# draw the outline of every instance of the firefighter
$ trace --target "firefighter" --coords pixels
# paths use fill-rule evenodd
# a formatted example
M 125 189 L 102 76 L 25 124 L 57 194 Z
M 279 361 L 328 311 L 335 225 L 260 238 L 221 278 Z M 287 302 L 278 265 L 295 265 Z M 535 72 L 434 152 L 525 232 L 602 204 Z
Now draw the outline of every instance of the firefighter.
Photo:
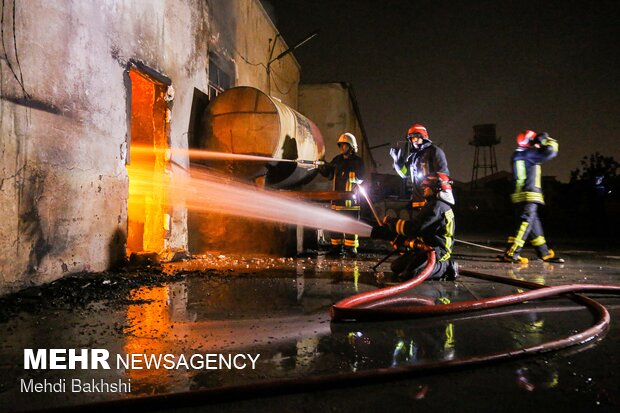
M 371 234 L 372 238 L 394 240 L 395 248 L 404 247 L 406 251 L 391 263 L 391 270 L 396 277 L 405 279 L 414 277 L 426 266 L 427 258 L 427 252 L 431 249 L 435 251 L 436 257 L 435 266 L 428 279 L 437 279 L 454 280 L 458 275 L 458 263 L 451 258 L 455 226 L 454 213 L 451 207 L 454 203 L 450 178 L 446 174 L 439 172 L 430 174 L 422 181 L 421 185 L 426 202 L 417 215 L 410 220 L 405 220 L 386 217 L 383 226 L 374 226 Z
M 546 262 L 555 263 L 564 263 L 563 259 L 556 255 L 554 251 L 548 247 L 537 211 L 539 205 L 545 205 L 541 187 L 541 164 L 557 156 L 559 143 L 545 132 L 539 133 L 529 130 L 525 130 L 517 135 L 517 148 L 512 156 L 514 191 L 511 195 L 511 200 L 514 205 L 515 217 L 515 229 L 513 235 L 508 238 L 508 245 L 504 254 L 497 257 L 501 261 L 519 263 L 528 263 L 527 258 L 521 257 L 521 251 L 527 240 L 535 249 L 538 257 Z
M 360 157 L 356 155 L 358 148 L 355 136 L 348 132 L 340 135 L 337 143 L 340 153 L 329 163 L 320 168 L 320 173 L 329 179 L 333 179 L 333 190 L 337 191 L 354 192 L 357 184 L 361 184 L 365 176 L 363 161 Z M 358 251 L 359 243 L 358 234 L 347 234 L 330 232 L 331 244 L 331 248 L 327 255 L 332 256 L 343 256 L 356 257 Z M 332 201 L 331 208 L 334 210 L 356 219 L 360 219 L 360 205 L 359 200 L 354 193 L 352 199 Z
M 440 172 L 449 176 L 449 171 L 446 157 L 442 149 L 432 143 L 429 137 L 427 130 L 423 125 L 415 123 L 408 130 L 407 135 L 407 139 L 410 145 L 411 151 L 408 155 L 403 154 L 402 149 L 390 148 L 390 154 L 394 161 L 393 167 L 401 178 L 410 178 L 412 183 L 411 206 L 413 209 L 423 207 L 424 201 L 423 190 L 421 184 L 427 175 Z

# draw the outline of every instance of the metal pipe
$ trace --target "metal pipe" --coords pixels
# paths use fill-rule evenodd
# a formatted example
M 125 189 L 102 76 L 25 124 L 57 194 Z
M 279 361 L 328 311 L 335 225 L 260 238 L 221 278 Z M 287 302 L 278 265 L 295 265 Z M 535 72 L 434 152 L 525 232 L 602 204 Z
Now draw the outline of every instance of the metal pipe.
M 398 252 L 398 249 L 395 249 L 392 251 L 379 261 L 376 265 L 372 267 L 373 272 L 376 272 L 377 268 L 386 261 L 393 255 Z

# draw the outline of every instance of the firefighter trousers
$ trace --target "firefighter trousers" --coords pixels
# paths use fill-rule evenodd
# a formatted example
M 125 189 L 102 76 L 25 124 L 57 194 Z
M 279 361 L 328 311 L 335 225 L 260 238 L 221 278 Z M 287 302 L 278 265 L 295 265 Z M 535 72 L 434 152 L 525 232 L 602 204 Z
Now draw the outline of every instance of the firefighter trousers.
M 415 277 L 423 270 L 427 263 L 427 251 L 420 249 L 414 249 L 404 253 L 394 260 L 391 265 L 391 269 L 394 275 L 400 278 L 407 279 Z M 449 259 L 444 261 L 436 261 L 435 265 L 431 273 L 427 279 L 437 280 L 447 278 L 452 278 L 457 270 L 455 268 L 455 263 L 453 259 Z
M 537 212 L 539 204 L 531 202 L 522 202 L 515 204 L 515 229 L 513 235 L 508 238 L 508 247 L 506 253 L 509 257 L 519 257 L 521 251 L 524 246 L 526 241 L 529 241 L 536 250 L 537 254 L 541 258 L 549 254 L 549 249 L 547 245 L 543 230 L 542 225 Z
M 330 231 L 329 234 L 331 241 L 332 247 L 343 246 L 348 249 L 356 251 L 359 246 L 359 240 L 357 234 L 353 234 L 333 232 Z M 345 215 L 357 220 L 359 220 L 360 216 L 360 209 L 356 210 L 338 210 L 337 212 Z

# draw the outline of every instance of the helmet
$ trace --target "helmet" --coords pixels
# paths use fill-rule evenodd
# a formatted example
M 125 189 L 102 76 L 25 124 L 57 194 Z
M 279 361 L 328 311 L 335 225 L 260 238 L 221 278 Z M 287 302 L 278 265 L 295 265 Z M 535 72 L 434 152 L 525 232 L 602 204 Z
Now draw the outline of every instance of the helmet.
M 445 191 L 452 190 L 452 184 L 453 182 L 447 174 L 440 172 L 435 172 L 437 173 L 432 173 L 426 176 L 426 178 L 422 181 L 421 185 L 423 188 L 427 187 L 433 190 L 433 192 Z
M 407 137 L 410 138 L 415 134 L 419 134 L 422 138 L 430 141 L 430 139 L 427 130 L 423 125 L 419 124 L 415 123 L 417 124 L 414 124 L 409 128 L 407 133 Z
M 516 138 L 517 143 L 519 147 L 527 147 L 529 146 L 531 141 L 537 136 L 536 132 L 535 132 L 531 130 L 524 130 L 524 131 L 518 134 Z
M 346 132 L 348 133 L 345 133 L 341 134 L 337 142 L 338 145 L 345 143 L 350 145 L 354 152 L 357 152 L 358 148 L 355 136 L 353 134 Z

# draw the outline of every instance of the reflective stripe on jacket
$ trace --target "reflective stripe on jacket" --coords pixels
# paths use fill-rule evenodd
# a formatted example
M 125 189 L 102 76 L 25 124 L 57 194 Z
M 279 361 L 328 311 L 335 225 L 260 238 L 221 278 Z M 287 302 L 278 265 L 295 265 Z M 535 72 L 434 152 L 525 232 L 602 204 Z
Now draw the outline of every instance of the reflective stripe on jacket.
M 433 248 L 436 252 L 438 261 L 445 261 L 449 259 L 451 255 L 454 242 L 455 224 L 454 213 L 450 205 L 440 200 L 431 198 L 422 208 L 419 213 L 410 220 L 398 220 L 395 227 L 398 234 L 410 239 L 417 238 L 421 239 L 423 243 Z
M 511 195 L 511 203 L 530 202 L 544 204 L 544 198 L 542 192 L 542 177 L 541 164 L 555 157 L 558 152 L 558 142 L 551 138 L 546 138 L 541 143 L 539 148 L 533 147 L 521 148 L 517 148 L 513 154 L 512 159 L 514 191 Z
M 354 183 L 365 179 L 365 171 L 362 159 L 354 153 L 347 158 L 340 154 L 335 157 L 320 173 L 329 179 L 333 179 L 333 190 L 343 192 L 351 192 L 355 190 Z M 359 200 L 357 198 L 352 200 L 340 200 L 332 202 L 332 209 L 341 210 L 360 210 Z
M 426 176 L 432 173 L 441 172 L 449 176 L 449 171 L 446 156 L 442 149 L 435 145 L 431 142 L 427 140 L 418 150 L 414 149 L 406 158 L 395 162 L 394 167 L 399 176 L 403 178 L 409 177 L 413 183 L 412 196 L 412 200 L 423 200 L 423 191 L 421 187 L 422 182 Z

